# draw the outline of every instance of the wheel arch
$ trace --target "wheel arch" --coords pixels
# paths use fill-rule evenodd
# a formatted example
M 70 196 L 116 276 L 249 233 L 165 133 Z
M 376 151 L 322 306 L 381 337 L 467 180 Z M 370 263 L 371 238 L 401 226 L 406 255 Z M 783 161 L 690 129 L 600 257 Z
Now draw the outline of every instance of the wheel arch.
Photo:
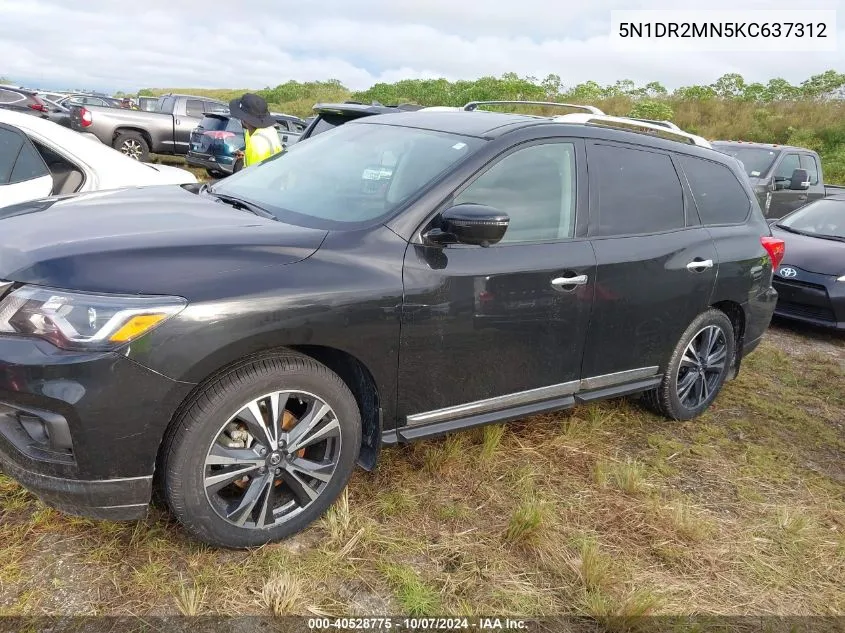
M 746 316 L 745 311 L 741 304 L 735 301 L 729 300 L 722 300 L 712 304 L 711 307 L 719 310 L 725 314 L 730 320 L 734 330 L 735 348 L 735 357 L 732 363 L 733 371 L 727 375 L 729 379 L 734 378 L 738 375 L 743 354 L 743 346 L 745 338 Z
M 176 409 L 167 424 L 156 451 L 155 467 L 154 474 L 156 491 L 160 491 L 162 468 L 162 463 L 168 440 L 182 415 L 209 383 L 240 366 L 246 365 L 270 356 L 286 352 L 297 352 L 325 365 L 339 376 L 351 391 L 358 405 L 362 422 L 362 440 L 357 464 L 369 472 L 375 468 L 381 444 L 382 424 L 382 408 L 376 381 L 370 371 L 363 362 L 348 352 L 333 347 L 303 344 L 293 344 L 264 349 L 232 359 L 208 373 L 195 384 Z
M 123 133 L 130 132 L 139 134 L 145 141 L 149 147 L 149 151 L 153 152 L 153 145 L 151 137 L 148 131 L 144 130 L 145 129 L 135 127 L 122 125 L 114 130 L 112 137 L 112 147 L 118 137 Z

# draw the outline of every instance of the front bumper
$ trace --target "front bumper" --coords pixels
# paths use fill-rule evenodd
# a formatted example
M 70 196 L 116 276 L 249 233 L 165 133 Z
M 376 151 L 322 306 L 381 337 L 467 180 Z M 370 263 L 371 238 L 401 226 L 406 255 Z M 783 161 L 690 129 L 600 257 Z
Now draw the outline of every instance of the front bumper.
M 63 351 L 42 340 L 13 336 L 0 336 L 0 470 L 16 480 L 48 504 L 68 513 L 103 519 L 136 519 L 143 516 L 151 497 L 154 466 L 161 441 L 174 412 L 194 385 L 171 380 L 136 363 L 117 353 L 83 353 Z
M 773 285 L 778 292 L 779 297 L 775 312 L 776 316 L 799 321 L 822 327 L 845 330 L 845 282 L 836 281 L 835 277 L 806 271 L 794 265 L 782 264 L 773 278 Z M 790 269 L 796 273 L 790 277 L 784 277 L 784 269 Z

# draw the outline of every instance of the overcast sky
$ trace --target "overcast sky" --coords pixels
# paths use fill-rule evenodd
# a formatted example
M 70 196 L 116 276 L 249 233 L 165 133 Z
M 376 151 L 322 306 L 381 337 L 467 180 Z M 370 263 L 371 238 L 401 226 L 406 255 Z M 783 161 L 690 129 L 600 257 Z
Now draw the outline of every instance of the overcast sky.
M 143 87 L 206 87 L 263 88 L 293 79 L 301 81 L 336 78 L 352 89 L 364 89 L 376 82 L 412 78 L 470 79 L 509 72 L 540 77 L 556 72 L 567 87 L 591 79 L 603 84 L 626 78 L 641 83 L 658 80 L 668 87 L 711 82 L 727 72 L 740 72 L 747 80 L 762 81 L 778 76 L 797 82 L 830 68 L 845 72 L 845 0 L 807 0 L 800 8 L 839 9 L 837 53 L 724 53 L 668 54 L 615 52 L 609 45 L 610 9 L 736 7 L 735 0 L 612 1 L 608 0 L 333 0 L 288 2 L 284 0 L 141 0 L 133 3 L 126 0 L 0 0 L 0 75 L 29 86 L 58 89 L 75 87 L 108 90 L 136 90 Z M 744 0 L 742 9 L 799 8 L 794 2 Z

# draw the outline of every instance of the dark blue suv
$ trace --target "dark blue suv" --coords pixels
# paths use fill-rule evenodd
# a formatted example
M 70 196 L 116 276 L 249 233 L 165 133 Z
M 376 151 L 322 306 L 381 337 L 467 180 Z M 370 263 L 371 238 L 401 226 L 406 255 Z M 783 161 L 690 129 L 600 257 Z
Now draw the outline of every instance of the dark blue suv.
M 205 168 L 211 177 L 221 177 L 237 171 L 242 167 L 242 162 L 236 158 L 236 152 L 244 147 L 243 129 L 239 120 L 224 114 L 215 114 L 207 113 L 191 134 L 189 150 L 186 159 L 189 165 Z M 285 146 L 296 142 L 306 127 L 305 121 L 292 115 L 273 113 L 281 142 Z

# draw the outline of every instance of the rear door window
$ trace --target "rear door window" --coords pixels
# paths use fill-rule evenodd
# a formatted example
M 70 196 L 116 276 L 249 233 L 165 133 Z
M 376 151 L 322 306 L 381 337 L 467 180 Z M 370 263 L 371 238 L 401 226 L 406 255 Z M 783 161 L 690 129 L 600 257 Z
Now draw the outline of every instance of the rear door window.
M 175 98 L 173 97 L 164 97 L 160 99 L 157 107 L 157 111 L 167 113 L 172 113 L 174 108 Z
M 186 108 L 187 116 L 194 118 L 202 118 L 205 111 L 205 106 L 204 102 L 200 100 L 188 99 L 186 103 Z
M 801 168 L 807 170 L 811 185 L 817 185 L 819 182 L 819 171 L 817 162 L 814 156 L 809 154 L 802 154 L 800 157 L 800 162 Z
M 18 183 L 49 175 L 49 171 L 41 156 L 34 147 L 31 142 L 25 141 L 21 147 L 9 181 L 12 184 Z
M 683 228 L 686 224 L 682 186 L 679 177 L 669 156 L 661 153 L 618 146 L 591 144 L 588 157 L 591 202 L 591 234 L 599 236 L 612 236 L 656 233 Z
M 689 183 L 693 198 L 703 225 L 742 223 L 747 217 L 751 203 L 746 191 L 728 168 L 718 163 L 689 156 L 677 156 Z
M 23 137 L 17 132 L 8 128 L 0 127 L 0 185 L 9 184 L 9 179 L 19 152 L 23 143 Z

